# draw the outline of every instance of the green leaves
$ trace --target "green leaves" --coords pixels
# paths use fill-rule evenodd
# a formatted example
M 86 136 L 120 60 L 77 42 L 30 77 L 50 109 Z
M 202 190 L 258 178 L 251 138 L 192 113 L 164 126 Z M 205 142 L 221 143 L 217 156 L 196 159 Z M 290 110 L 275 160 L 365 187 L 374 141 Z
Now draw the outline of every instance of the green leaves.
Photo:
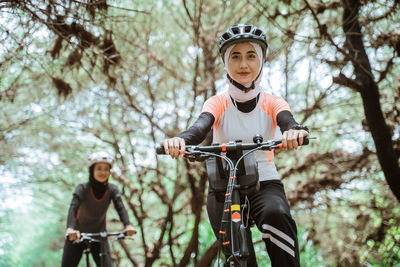
M 0 52 L 0 174 L 11 173 L 17 189 L 12 196 L 28 192 L 36 205 L 26 214 L 2 207 L 1 231 L 12 241 L 1 243 L 0 265 L 25 265 L 30 259 L 40 266 L 46 263 L 53 266 L 60 261 L 66 215 L 73 188 L 77 184 L 87 180 L 86 157 L 91 151 L 104 150 L 113 152 L 120 175 L 112 180 L 120 186 L 133 224 L 139 233 L 127 246 L 134 256 L 133 262 L 117 243 L 112 248 L 123 258 L 121 265 L 131 265 L 137 262 L 156 266 L 163 262 L 178 265 L 184 255 L 191 255 L 190 264 L 199 261 L 215 240 L 209 227 L 204 205 L 207 188 L 204 166 L 175 161 L 154 154 L 154 149 L 164 137 L 175 135 L 188 127 L 197 117 L 205 100 L 224 88 L 224 70 L 218 51 L 218 35 L 237 22 L 251 22 L 266 30 L 270 47 L 269 57 L 264 69 L 263 85 L 269 93 L 283 96 L 288 100 L 297 121 L 308 126 L 318 139 L 309 146 L 300 148 L 296 152 L 276 154 L 276 160 L 300 231 L 299 238 L 302 249 L 302 262 L 320 266 L 325 264 L 350 266 L 366 262 L 373 264 L 393 264 L 399 260 L 399 212 L 385 182 L 365 119 L 362 100 L 357 93 L 344 86 L 360 85 L 353 74 L 354 66 L 344 47 L 345 36 L 342 27 L 342 2 L 323 3 L 248 1 L 238 3 L 231 1 L 155 1 L 131 1 L 128 7 L 123 1 L 56 2 L 51 1 L 44 6 L 38 2 L 1 4 L 2 48 Z M 399 17 L 398 4 L 375 1 L 361 7 L 360 19 L 368 56 L 371 62 L 373 75 L 379 86 L 380 100 L 385 119 L 391 130 L 394 143 L 398 144 L 398 57 L 397 33 Z M 261 265 L 268 262 L 263 242 L 256 245 Z M 118 216 L 110 210 L 109 225 L 119 231 Z M 341 75 L 349 79 L 347 85 L 331 78 Z M 199 238 L 189 245 L 197 225 Z M 9 199 L 11 191 L 3 190 L 2 195 Z M 340 257 L 345 248 L 349 251 L 346 259 Z M 30 230 L 29 234 L 18 230 L 17 226 Z M 26 255 L 26 262 L 19 255 Z

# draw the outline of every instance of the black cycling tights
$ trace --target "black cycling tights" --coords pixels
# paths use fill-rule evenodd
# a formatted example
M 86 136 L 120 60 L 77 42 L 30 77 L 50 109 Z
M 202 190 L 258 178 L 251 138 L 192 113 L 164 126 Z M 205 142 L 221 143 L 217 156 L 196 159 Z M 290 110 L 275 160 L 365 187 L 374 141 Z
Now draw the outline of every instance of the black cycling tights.
M 273 267 L 300 267 L 296 224 L 290 214 L 290 209 L 287 201 L 282 182 L 279 180 L 272 180 L 266 181 L 260 183 L 260 191 L 248 197 L 250 202 L 250 215 L 255 222 L 258 229 L 262 232 L 262 236 Z M 223 202 L 217 201 L 215 193 L 209 192 L 207 200 L 207 209 L 210 222 L 216 236 L 219 237 L 219 233 L 223 210 Z M 256 257 L 251 239 L 251 234 L 250 227 L 248 227 L 247 238 L 250 254 L 247 264 L 250 267 L 257 267 Z
M 82 243 L 78 243 L 76 244 L 71 241 L 66 239 L 64 246 L 62 261 L 62 267 L 74 267 L 78 266 L 82 256 L 85 245 Z M 100 243 L 91 243 L 91 253 L 97 267 L 101 267 L 100 256 Z M 105 249 L 104 263 L 103 267 L 112 267 L 113 264 L 110 252 L 110 248 L 108 243 L 106 240 Z

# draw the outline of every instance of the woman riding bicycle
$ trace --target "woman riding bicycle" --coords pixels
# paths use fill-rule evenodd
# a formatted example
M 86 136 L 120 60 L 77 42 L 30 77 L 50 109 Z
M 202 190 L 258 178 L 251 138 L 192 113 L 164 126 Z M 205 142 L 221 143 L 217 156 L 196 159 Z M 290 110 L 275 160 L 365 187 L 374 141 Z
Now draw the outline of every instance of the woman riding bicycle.
M 78 265 L 82 255 L 85 245 L 79 242 L 81 232 L 93 233 L 106 232 L 106 215 L 110 202 L 113 201 L 115 207 L 124 226 L 124 231 L 126 235 L 132 235 L 136 232 L 130 223 L 127 212 L 121 198 L 121 193 L 116 185 L 108 182 L 114 160 L 107 152 L 97 152 L 90 155 L 88 160 L 89 176 L 89 181 L 78 185 L 75 189 L 68 213 L 66 234 L 68 238 L 65 241 L 62 260 L 62 267 L 73 267 Z M 95 261 L 97 266 L 100 266 L 101 258 L 100 260 L 101 243 L 91 243 L 91 253 Z M 113 266 L 109 245 L 106 239 L 105 243 L 104 267 L 109 267 Z
M 282 144 L 284 149 L 295 149 L 303 143 L 303 138 L 308 135 L 308 129 L 300 125 L 294 120 L 287 102 L 280 97 L 268 94 L 259 86 L 262 76 L 263 64 L 266 59 L 268 46 L 264 32 L 260 29 L 250 24 L 239 24 L 231 27 L 220 37 L 219 50 L 227 72 L 227 89 L 220 93 L 208 99 L 203 106 L 202 112 L 191 127 L 174 138 L 167 139 L 160 142 L 166 153 L 175 159 L 184 154 L 185 145 L 198 145 L 206 138 L 208 132 L 213 128 L 213 143 L 226 143 L 230 141 L 239 140 L 246 142 L 252 142 L 254 135 L 261 134 L 264 140 L 268 140 L 282 136 Z M 282 183 L 273 161 L 273 151 L 257 151 L 255 154 L 260 184 L 260 188 L 258 192 L 248 196 L 250 204 L 250 216 L 254 221 L 257 227 L 263 234 L 264 241 L 273 266 L 300 266 L 296 223 L 292 218 Z M 214 189 L 209 187 L 207 202 L 207 211 L 214 233 L 218 238 L 223 210 L 223 202 Z M 251 238 L 251 231 L 247 230 L 250 251 L 250 255 L 247 262 L 247 266 L 257 266 L 256 258 Z M 278 131 L 278 125 L 282 134 Z

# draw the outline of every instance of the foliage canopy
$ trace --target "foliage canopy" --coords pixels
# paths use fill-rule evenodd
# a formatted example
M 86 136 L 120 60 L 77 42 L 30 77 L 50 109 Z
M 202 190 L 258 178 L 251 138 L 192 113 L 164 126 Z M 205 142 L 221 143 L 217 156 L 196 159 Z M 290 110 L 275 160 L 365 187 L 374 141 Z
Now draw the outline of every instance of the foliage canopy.
M 277 163 L 299 230 L 303 266 L 352 266 L 367 263 L 373 266 L 393 266 L 400 261 L 399 157 L 400 153 L 400 88 L 399 84 L 400 26 L 399 1 L 359 1 L 353 0 L 331 1 L 212 1 L 206 0 L 154 1 L 60 1 L 0 1 L 0 71 L 0 172 L 4 182 L 1 188 L 0 223 L 0 266 L 55 266 L 61 259 L 66 215 L 72 192 L 76 185 L 87 180 L 86 155 L 100 149 L 109 151 L 117 158 L 117 168 L 113 179 L 120 187 L 132 221 L 139 233 L 134 240 L 112 244 L 116 263 L 120 266 L 207 266 L 215 259 L 216 247 L 204 207 L 207 188 L 207 178 L 203 164 L 172 160 L 156 156 L 153 148 L 166 136 L 172 137 L 188 127 L 197 118 L 204 100 L 223 88 L 224 74 L 217 47 L 218 36 L 231 25 L 240 22 L 252 23 L 266 30 L 270 45 L 268 60 L 265 65 L 263 84 L 270 93 L 280 95 L 288 101 L 297 120 L 309 126 L 317 141 L 294 152 L 277 154 Z M 269 262 L 260 237 L 255 235 L 260 264 Z M 110 208 L 108 228 L 118 230 L 121 226 L 115 212 Z

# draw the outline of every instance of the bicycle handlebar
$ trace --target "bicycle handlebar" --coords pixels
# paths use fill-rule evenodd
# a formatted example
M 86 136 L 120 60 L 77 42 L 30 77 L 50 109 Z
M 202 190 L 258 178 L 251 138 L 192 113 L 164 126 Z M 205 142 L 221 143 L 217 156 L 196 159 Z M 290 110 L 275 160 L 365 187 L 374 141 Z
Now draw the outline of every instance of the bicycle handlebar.
M 120 231 L 118 232 L 108 232 L 90 233 L 86 233 L 84 232 L 80 233 L 81 237 L 80 236 L 79 242 L 85 241 L 94 242 L 100 242 L 100 239 L 103 239 L 109 237 L 116 236 L 116 240 L 123 239 L 127 236 L 126 235 L 124 231 Z
M 195 146 L 190 145 L 186 146 L 185 151 L 185 155 L 190 155 L 199 154 L 202 152 L 220 153 L 221 152 L 235 151 L 239 149 L 246 150 L 250 150 L 256 148 L 260 148 L 260 150 L 271 150 L 280 148 L 282 141 L 280 140 L 270 140 L 262 143 L 262 136 L 256 135 L 253 139 L 254 143 L 243 143 L 238 141 L 220 144 L 216 144 L 208 146 L 201 146 L 193 145 Z M 156 154 L 165 154 L 164 146 L 160 146 L 156 148 Z M 313 138 L 307 136 L 303 138 L 303 145 L 309 145 L 309 139 Z

